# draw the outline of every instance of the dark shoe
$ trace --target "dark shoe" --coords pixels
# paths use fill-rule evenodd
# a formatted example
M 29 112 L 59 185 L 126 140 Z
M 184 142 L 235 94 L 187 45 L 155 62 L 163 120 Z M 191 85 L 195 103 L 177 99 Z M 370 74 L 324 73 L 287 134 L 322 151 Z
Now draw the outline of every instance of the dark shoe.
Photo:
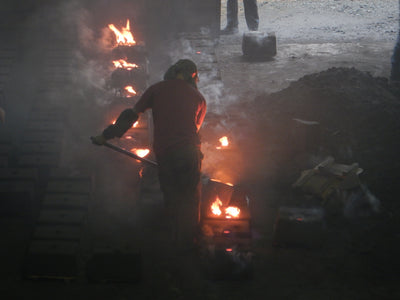
M 227 27 L 220 31 L 221 36 L 222 35 L 226 35 L 237 34 L 239 31 L 237 27 Z

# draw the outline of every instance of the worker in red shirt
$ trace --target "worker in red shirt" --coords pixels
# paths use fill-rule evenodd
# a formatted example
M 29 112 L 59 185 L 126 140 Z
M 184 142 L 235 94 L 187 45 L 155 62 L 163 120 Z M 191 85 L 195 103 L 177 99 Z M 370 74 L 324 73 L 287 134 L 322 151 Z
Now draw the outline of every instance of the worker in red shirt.
M 198 222 L 198 210 L 200 198 L 200 177 L 202 157 L 200 146 L 199 130 L 203 122 L 206 111 L 206 101 L 197 88 L 198 74 L 196 65 L 193 61 L 186 59 L 181 59 L 169 68 L 164 76 L 164 80 L 151 86 L 146 90 L 132 109 L 127 109 L 122 112 L 114 125 L 109 126 L 99 135 L 92 139 L 93 143 L 100 145 L 104 144 L 106 140 L 116 137 L 121 137 L 137 120 L 140 114 L 147 110 L 152 109 L 154 128 L 154 137 L 153 148 L 159 167 L 159 179 L 170 221 L 172 222 L 172 239 L 179 248 L 191 247 Z

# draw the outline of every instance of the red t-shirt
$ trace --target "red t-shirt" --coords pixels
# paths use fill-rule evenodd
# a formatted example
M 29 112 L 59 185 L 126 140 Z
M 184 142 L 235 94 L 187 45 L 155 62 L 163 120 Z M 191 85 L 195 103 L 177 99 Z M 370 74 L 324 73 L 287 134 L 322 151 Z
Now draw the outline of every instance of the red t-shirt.
M 154 143 L 153 147 L 156 155 L 161 155 L 167 150 L 176 146 L 189 144 L 200 146 L 200 140 L 198 132 L 203 122 L 206 111 L 206 101 L 200 92 L 190 84 L 181 79 L 174 79 L 162 81 L 153 85 L 146 90 L 134 107 L 135 111 L 141 113 L 148 109 L 152 109 L 154 128 Z

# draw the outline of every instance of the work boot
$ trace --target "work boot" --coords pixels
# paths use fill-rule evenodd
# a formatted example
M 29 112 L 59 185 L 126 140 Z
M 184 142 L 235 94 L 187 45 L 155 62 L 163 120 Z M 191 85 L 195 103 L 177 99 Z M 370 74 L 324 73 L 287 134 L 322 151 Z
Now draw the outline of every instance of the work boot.
M 229 26 L 226 27 L 220 31 L 220 34 L 223 35 L 227 35 L 238 34 L 239 31 L 237 27 Z

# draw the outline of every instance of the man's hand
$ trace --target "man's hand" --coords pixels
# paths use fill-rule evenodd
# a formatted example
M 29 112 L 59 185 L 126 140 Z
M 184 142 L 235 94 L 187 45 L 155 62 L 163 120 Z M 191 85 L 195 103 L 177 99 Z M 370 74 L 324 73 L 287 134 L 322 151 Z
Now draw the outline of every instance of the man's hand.
M 98 145 L 104 145 L 106 143 L 107 139 L 101 134 L 102 135 L 92 136 L 91 139 L 93 144 Z

